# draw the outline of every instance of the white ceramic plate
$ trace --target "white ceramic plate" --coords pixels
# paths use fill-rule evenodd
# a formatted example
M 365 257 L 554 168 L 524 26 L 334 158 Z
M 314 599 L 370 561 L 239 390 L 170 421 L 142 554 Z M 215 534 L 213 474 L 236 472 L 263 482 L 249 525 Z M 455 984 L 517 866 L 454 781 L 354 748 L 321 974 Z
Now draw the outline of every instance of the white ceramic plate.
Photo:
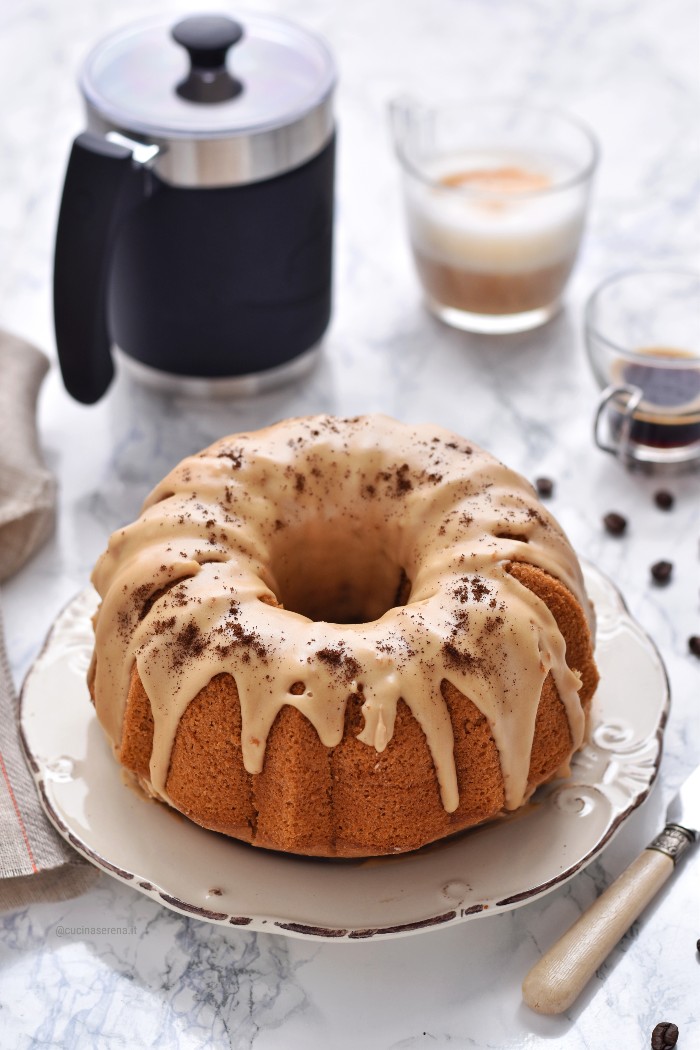
M 515 908 L 543 895 L 571 877 L 600 852 L 628 816 L 646 798 L 657 774 L 669 698 L 666 673 L 654 644 L 631 619 L 617 590 L 591 566 L 585 568 L 586 583 L 598 613 L 597 659 L 602 679 L 594 702 L 591 741 L 573 760 L 571 778 L 542 787 L 530 804 L 512 816 L 410 854 L 362 861 L 326 861 L 301 858 L 250 847 L 198 827 L 164 805 L 148 801 L 126 786 L 93 711 L 85 682 L 92 642 L 90 619 L 98 598 L 92 588 L 80 594 L 57 619 L 43 651 L 26 678 L 22 696 L 21 723 L 24 745 L 44 808 L 59 832 L 81 853 L 105 871 L 177 911 L 213 922 L 302 937 L 348 939 L 402 935 Z

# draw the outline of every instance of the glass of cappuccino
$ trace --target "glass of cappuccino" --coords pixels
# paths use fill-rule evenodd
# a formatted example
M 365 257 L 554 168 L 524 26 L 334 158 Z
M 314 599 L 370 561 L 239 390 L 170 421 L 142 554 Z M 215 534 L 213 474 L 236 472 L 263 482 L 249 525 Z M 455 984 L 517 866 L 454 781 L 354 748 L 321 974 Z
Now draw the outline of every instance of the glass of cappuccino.
M 557 311 L 581 241 L 592 178 L 599 157 L 596 139 L 579 120 L 555 111 L 511 103 L 488 102 L 431 106 L 409 99 L 398 99 L 389 106 L 393 139 L 402 170 L 407 220 L 414 260 L 428 308 L 443 321 L 455 327 L 478 333 L 512 333 L 534 328 L 548 321 Z

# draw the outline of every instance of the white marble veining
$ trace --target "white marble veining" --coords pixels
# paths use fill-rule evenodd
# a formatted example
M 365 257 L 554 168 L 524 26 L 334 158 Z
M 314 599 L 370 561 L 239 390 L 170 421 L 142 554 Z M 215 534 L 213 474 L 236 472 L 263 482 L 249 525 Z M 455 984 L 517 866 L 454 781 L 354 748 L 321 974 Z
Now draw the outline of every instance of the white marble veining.
M 120 376 L 106 400 L 89 409 L 68 400 L 54 369 L 43 391 L 40 419 L 45 456 L 61 482 L 61 515 L 56 537 L 2 593 L 8 645 L 18 679 L 24 674 L 56 612 L 83 584 L 109 532 L 136 512 L 145 493 L 178 459 L 222 434 L 313 411 L 385 411 L 407 421 L 434 420 L 465 434 L 531 477 L 547 473 L 558 483 L 551 505 L 579 550 L 617 581 L 632 611 L 658 644 L 669 670 L 673 699 L 659 788 L 596 862 L 563 888 L 519 911 L 401 940 L 352 944 L 319 944 L 221 929 L 173 914 L 106 876 L 80 900 L 31 907 L 0 920 L 0 1045 L 14 1047 L 310 1048 L 556 1048 L 579 1050 L 646 1047 L 656 1021 L 673 1020 L 681 1030 L 679 1050 L 700 1047 L 697 1001 L 700 855 L 691 856 L 659 899 L 617 947 L 575 1008 L 562 1018 L 539 1018 L 520 1004 L 520 981 L 545 948 L 653 836 L 672 791 L 700 758 L 700 662 L 687 653 L 687 636 L 700 633 L 698 590 L 699 476 L 668 482 L 678 501 L 671 513 L 658 510 L 651 499 L 659 481 L 630 475 L 592 445 L 590 433 L 596 390 L 586 364 L 581 332 L 581 305 L 599 279 L 627 266 L 658 262 L 697 266 L 699 205 L 697 7 L 693 0 L 433 0 L 360 0 L 344 5 L 315 0 L 247 0 L 247 8 L 277 10 L 325 34 L 336 54 L 341 72 L 335 311 L 320 369 L 298 386 L 242 402 L 195 405 L 147 392 Z M 558 104 L 586 118 L 600 137 L 602 154 L 583 251 L 562 314 L 541 332 L 494 341 L 448 331 L 423 312 L 407 248 L 396 167 L 387 138 L 386 101 L 402 90 L 474 97 L 495 94 Z M 160 0 L 71 0 L 70 4 L 5 0 L 0 12 L 0 323 L 53 352 L 50 296 L 52 243 L 64 165 L 71 139 L 83 126 L 74 76 L 87 47 L 108 29 L 164 7 Z M 612 508 L 630 516 L 629 535 L 615 540 L 601 528 L 601 515 Z M 677 565 L 672 583 L 664 589 L 649 585 L 649 565 L 664 556 Z M 125 927 L 124 934 L 59 933 L 59 928 Z M 207 9 L 206 0 L 176 0 L 172 10 Z

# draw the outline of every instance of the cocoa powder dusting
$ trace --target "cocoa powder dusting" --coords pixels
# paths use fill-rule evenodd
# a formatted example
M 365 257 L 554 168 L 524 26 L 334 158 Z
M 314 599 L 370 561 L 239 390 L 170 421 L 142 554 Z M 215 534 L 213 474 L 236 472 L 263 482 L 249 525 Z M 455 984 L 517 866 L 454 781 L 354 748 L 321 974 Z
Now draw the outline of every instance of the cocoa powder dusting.
M 335 671 L 340 680 L 349 684 L 352 680 L 356 678 L 361 669 L 359 662 L 352 656 L 346 653 L 342 645 L 340 644 L 335 647 L 329 646 L 316 652 L 316 657 L 329 667 Z
M 156 619 L 151 623 L 150 628 L 154 636 L 161 636 L 174 627 L 176 623 L 176 616 L 162 619 Z
M 180 667 L 187 662 L 200 656 L 207 647 L 208 641 L 195 621 L 191 619 L 178 633 L 174 638 L 171 645 L 171 658 L 174 669 Z
M 480 602 L 491 593 L 490 589 L 483 579 L 479 577 L 476 577 L 471 580 L 472 597 L 476 602 Z
M 217 458 L 226 459 L 231 460 L 231 469 L 236 470 L 241 468 L 243 461 L 243 453 L 241 449 L 224 449 L 217 454 Z
M 482 577 L 463 577 L 453 591 L 453 595 L 462 603 L 470 601 L 480 602 L 491 594 L 490 589 Z
M 397 470 L 396 479 L 397 493 L 402 494 L 412 490 L 413 485 L 408 476 L 409 469 L 409 464 L 405 463 Z
M 216 633 L 223 637 L 225 641 L 220 642 L 214 647 L 221 656 L 227 656 L 236 650 L 243 648 L 242 658 L 245 662 L 249 662 L 251 649 L 261 660 L 266 661 L 268 657 L 268 651 L 257 632 L 247 630 L 238 622 L 233 622 L 216 629 Z
M 442 650 L 445 661 L 447 665 L 464 672 L 475 672 L 481 664 L 481 660 L 470 653 L 459 650 L 453 642 L 448 641 L 443 643 Z

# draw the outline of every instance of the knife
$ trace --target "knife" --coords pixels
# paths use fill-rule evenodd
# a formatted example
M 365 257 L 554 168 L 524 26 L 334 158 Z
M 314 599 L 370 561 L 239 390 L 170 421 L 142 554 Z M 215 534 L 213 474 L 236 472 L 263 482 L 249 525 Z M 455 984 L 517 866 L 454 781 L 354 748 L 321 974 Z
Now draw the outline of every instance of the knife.
M 598 968 L 634 921 L 655 896 L 675 869 L 676 863 L 700 833 L 700 765 L 685 782 L 668 807 L 665 828 L 602 895 L 581 916 L 529 972 L 523 983 L 523 1001 L 534 1011 L 544 1014 L 557 1014 L 566 1010 L 575 1000 Z

